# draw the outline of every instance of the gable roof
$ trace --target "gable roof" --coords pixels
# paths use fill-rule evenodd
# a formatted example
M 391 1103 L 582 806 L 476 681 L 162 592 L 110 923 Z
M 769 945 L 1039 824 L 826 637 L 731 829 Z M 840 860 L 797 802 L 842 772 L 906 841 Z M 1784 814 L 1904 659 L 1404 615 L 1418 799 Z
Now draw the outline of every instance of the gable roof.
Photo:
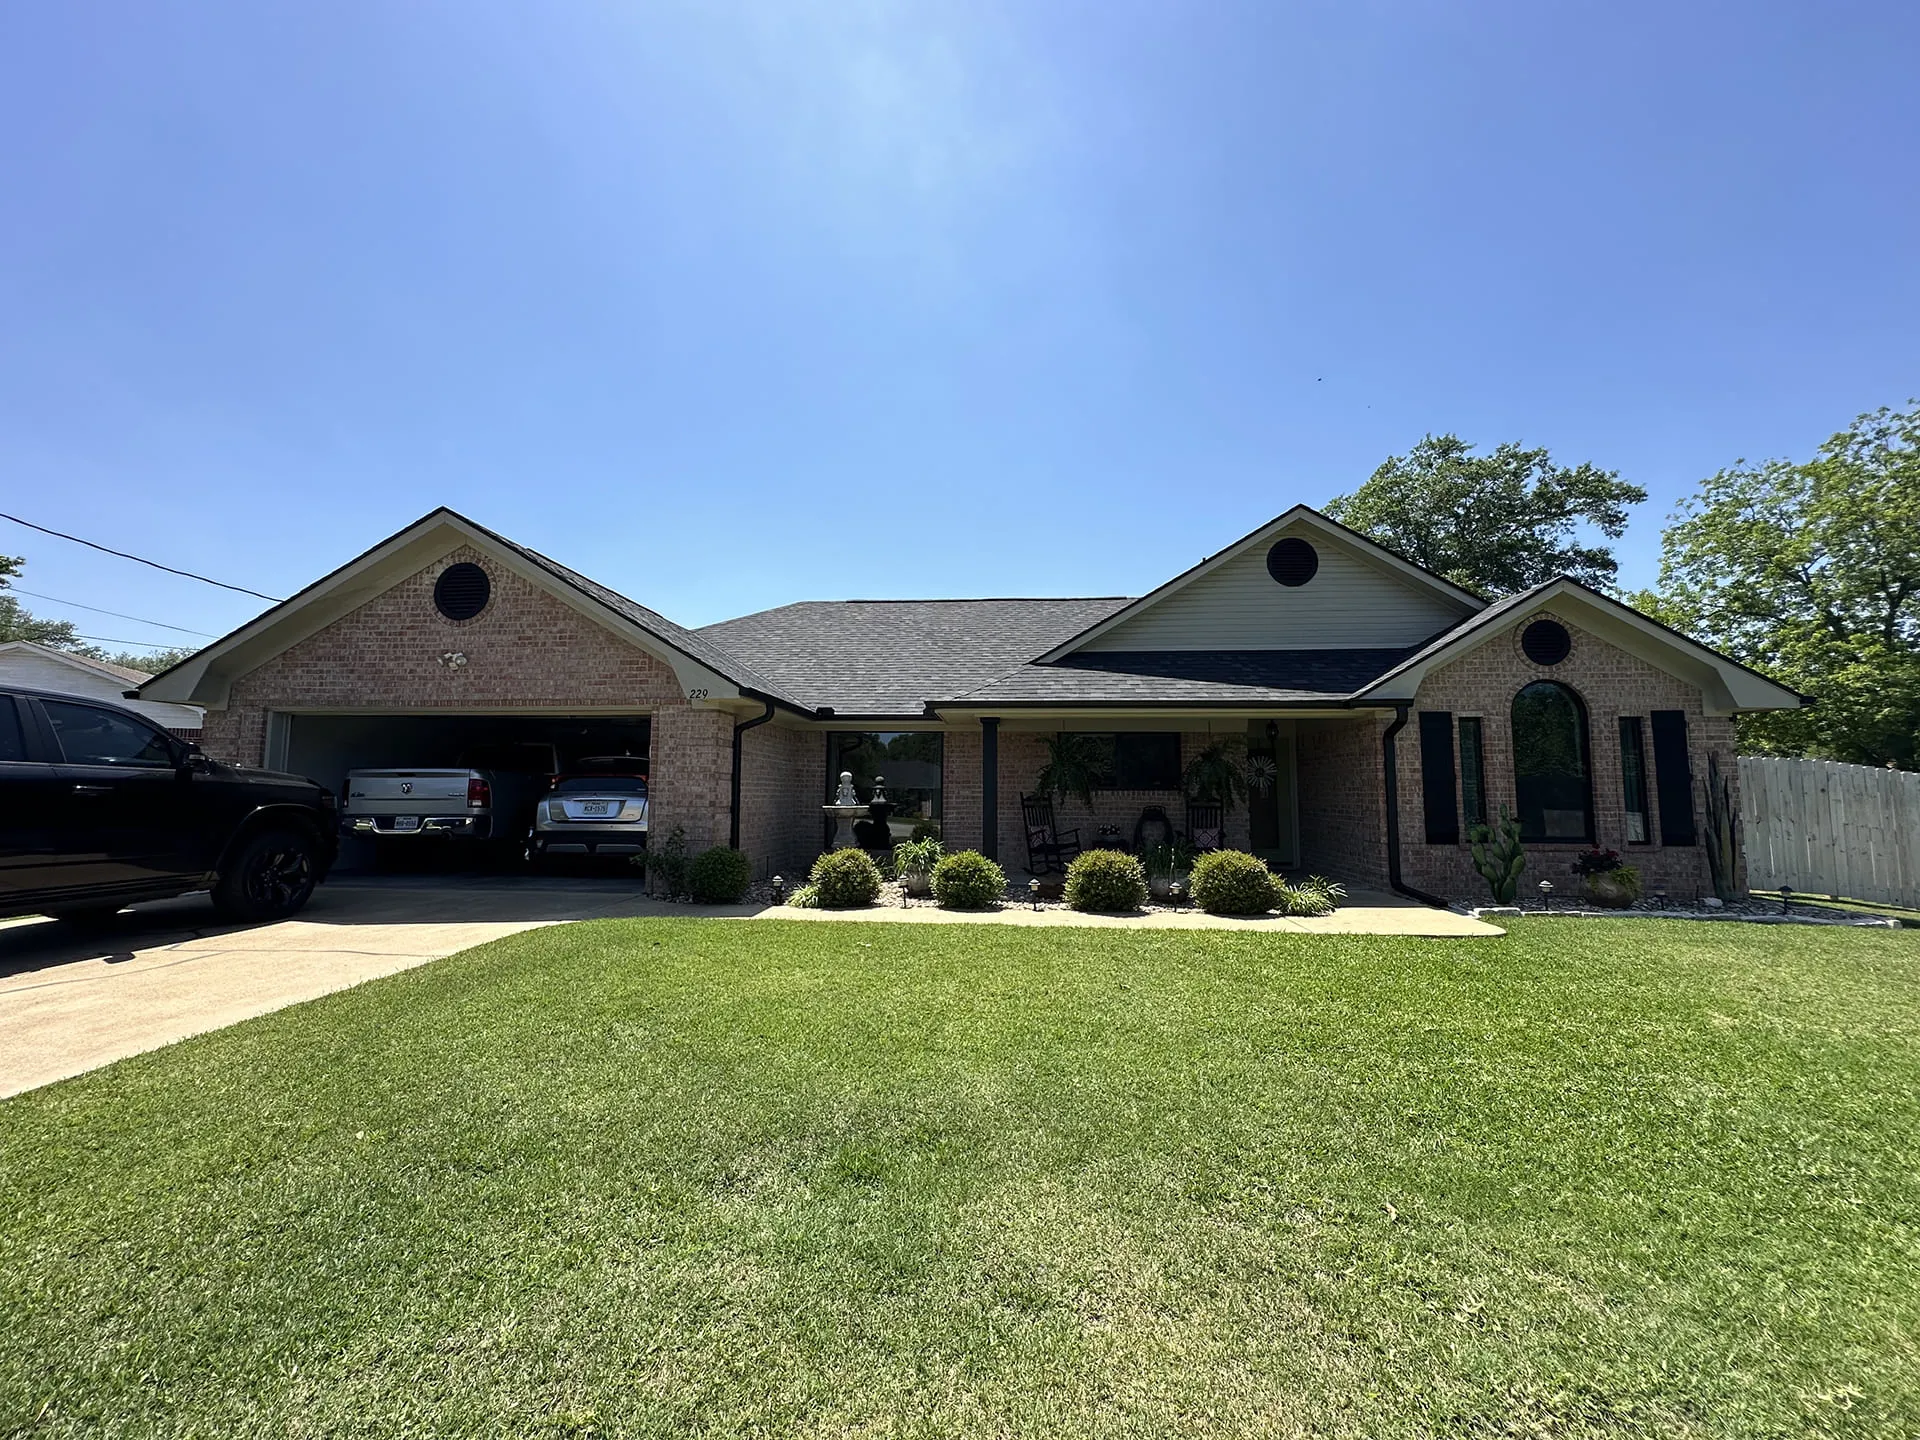
M 231 679 L 319 630 L 463 542 L 495 556 L 532 583 L 555 594 L 645 648 L 656 650 L 686 680 L 718 679 L 746 694 L 806 713 L 809 707 L 712 643 L 598 583 L 447 508 L 441 506 L 140 687 L 144 699 L 222 704 Z
M 869 600 L 800 602 L 705 626 L 697 634 L 818 707 L 831 707 L 837 718 L 865 716 L 919 717 L 929 698 L 966 691 L 1008 673 L 1038 653 L 1128 603 L 1124 597 L 879 601 Z
M 1795 709 L 1811 702 L 1807 696 L 1695 640 L 1581 581 L 1564 575 L 1494 603 L 1416 651 L 1353 695 L 1354 702 L 1411 700 L 1425 674 L 1515 626 L 1528 615 L 1553 605 L 1557 611 L 1585 611 L 1579 622 L 1600 637 L 1671 671 L 1676 657 L 1717 707 L 1725 711 Z
M 1303 503 L 1293 507 L 1160 586 L 1036 657 L 1041 664 L 1060 660 L 1118 626 L 1147 611 L 1290 527 L 1303 526 L 1355 551 L 1399 579 L 1439 597 L 1460 611 L 1476 611 L 1488 604 L 1485 598 L 1409 561 Z
M 52 660 L 79 670 L 89 672 L 130 684 L 137 684 L 151 678 L 149 673 L 83 655 L 57 649 L 37 642 L 21 640 L 0 643 L 0 656 L 11 654 L 33 654 L 45 659 Z

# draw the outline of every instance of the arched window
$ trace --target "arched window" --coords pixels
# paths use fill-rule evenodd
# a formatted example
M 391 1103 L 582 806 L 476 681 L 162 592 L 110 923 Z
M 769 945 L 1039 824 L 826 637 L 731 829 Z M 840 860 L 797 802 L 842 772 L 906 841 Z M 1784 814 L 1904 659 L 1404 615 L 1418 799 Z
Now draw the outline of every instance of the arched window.
M 1531 842 L 1593 842 L 1593 824 L 1587 716 L 1583 702 L 1570 688 L 1557 682 L 1541 681 L 1524 686 L 1513 699 L 1511 715 L 1516 793 L 1523 840 Z

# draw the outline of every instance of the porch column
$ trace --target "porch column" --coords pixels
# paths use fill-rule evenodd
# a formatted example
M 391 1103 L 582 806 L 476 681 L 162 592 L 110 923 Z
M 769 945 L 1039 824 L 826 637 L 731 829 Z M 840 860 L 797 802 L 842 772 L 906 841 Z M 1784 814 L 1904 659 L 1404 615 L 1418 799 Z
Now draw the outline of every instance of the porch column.
M 999 717 L 981 719 L 982 735 L 981 768 L 981 811 L 983 831 L 980 852 L 989 859 L 997 860 L 998 842 L 998 735 Z

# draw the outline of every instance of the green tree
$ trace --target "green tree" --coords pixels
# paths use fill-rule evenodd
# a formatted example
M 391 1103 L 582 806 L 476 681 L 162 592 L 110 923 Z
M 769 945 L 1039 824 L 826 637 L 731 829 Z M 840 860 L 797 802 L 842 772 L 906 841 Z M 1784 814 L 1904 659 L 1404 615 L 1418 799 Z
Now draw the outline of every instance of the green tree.
M 83 652 L 110 663 L 152 674 L 157 674 L 191 657 L 201 647 L 178 647 L 153 650 L 109 652 L 83 646 Z
M 1920 750 L 1920 402 L 1903 411 L 1882 408 L 1831 437 L 1809 461 L 1739 462 L 1704 481 L 1698 494 L 1683 504 L 1664 533 L 1660 594 L 1634 600 L 1660 618 L 1816 698 L 1811 710 L 1741 717 L 1743 749 L 1914 769 Z
M 1558 467 L 1544 448 L 1528 449 L 1510 442 L 1483 456 L 1453 434 L 1427 435 L 1405 456 L 1390 456 L 1355 493 L 1337 497 L 1326 508 L 1329 515 L 1410 560 L 1462 586 L 1493 596 L 1515 593 L 1564 574 L 1604 589 L 1612 587 L 1618 568 L 1610 547 L 1580 543 L 1578 529 L 1583 523 L 1613 541 L 1625 532 L 1628 506 L 1645 501 L 1645 490 L 1591 465 Z
M 58 649 L 75 650 L 83 648 L 73 623 L 41 619 L 32 615 L 17 598 L 4 592 L 11 588 L 10 582 L 21 574 L 24 563 L 23 558 L 0 555 L 0 643 L 16 641 L 32 641 Z

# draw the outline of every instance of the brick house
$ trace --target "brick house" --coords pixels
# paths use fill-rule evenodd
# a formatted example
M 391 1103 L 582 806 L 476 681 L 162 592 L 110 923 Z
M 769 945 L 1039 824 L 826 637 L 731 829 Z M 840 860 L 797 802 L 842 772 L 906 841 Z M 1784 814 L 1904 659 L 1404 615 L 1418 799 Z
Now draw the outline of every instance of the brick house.
M 1199 751 L 1223 742 L 1272 778 L 1225 817 L 1225 842 L 1262 853 L 1273 863 L 1430 899 L 1483 895 L 1465 844 L 1471 826 L 1510 811 L 1520 818 L 1535 874 L 1556 874 L 1592 844 L 1621 850 L 1653 887 L 1688 896 L 1707 889 L 1705 781 L 1710 769 L 1735 781 L 1733 716 L 1805 703 L 1798 694 L 1568 578 L 1489 604 L 1301 505 L 1140 598 L 804 602 L 691 630 L 445 508 L 425 517 L 140 689 L 143 699 L 205 706 L 204 748 L 225 760 L 292 769 L 334 785 L 355 765 L 452 763 L 461 747 L 502 738 L 552 742 L 566 755 L 630 754 L 649 767 L 654 839 L 678 826 L 691 847 L 736 843 L 762 873 L 800 874 L 827 839 L 819 808 L 845 770 L 866 798 L 884 781 L 895 835 L 923 827 L 1020 870 L 1027 856 L 1022 807 L 1056 734 L 1093 733 L 1107 759 L 1092 805 L 1062 800 L 1057 823 L 1130 841 L 1153 814 L 1181 832 L 1190 824 L 1181 775 Z

